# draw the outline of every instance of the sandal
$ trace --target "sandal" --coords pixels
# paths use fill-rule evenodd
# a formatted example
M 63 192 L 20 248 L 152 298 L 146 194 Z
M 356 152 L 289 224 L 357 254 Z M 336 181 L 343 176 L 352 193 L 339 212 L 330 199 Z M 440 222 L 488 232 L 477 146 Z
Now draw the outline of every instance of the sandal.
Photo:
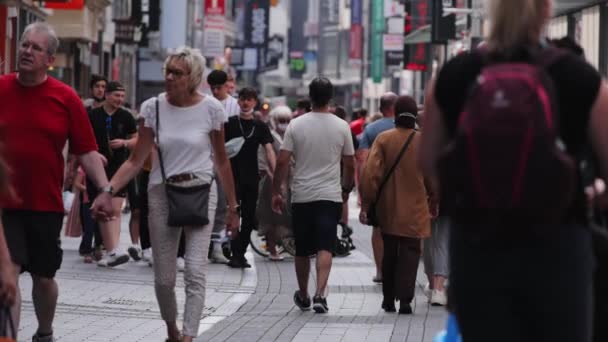
M 88 255 L 84 255 L 84 263 L 85 263 L 89 264 L 93 262 L 93 256 L 89 254 Z

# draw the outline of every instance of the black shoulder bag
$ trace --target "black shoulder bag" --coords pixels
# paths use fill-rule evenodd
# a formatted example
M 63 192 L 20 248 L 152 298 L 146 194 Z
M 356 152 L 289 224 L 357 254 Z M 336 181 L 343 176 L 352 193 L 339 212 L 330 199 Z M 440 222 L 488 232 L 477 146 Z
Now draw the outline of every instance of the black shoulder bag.
M 394 163 L 385 176 L 378 189 L 375 201 L 370 204 L 367 213 L 367 221 L 369 226 L 378 227 L 379 224 L 376 211 L 376 206 L 380 198 L 382 191 L 388 180 L 396 168 L 401 159 L 405 152 L 408 148 L 416 132 L 415 129 L 409 136 L 405 143 L 401 149 Z
M 158 155 L 161 171 L 163 183 L 165 187 L 169 210 L 168 219 L 168 225 L 174 227 L 181 227 L 188 226 L 201 227 L 209 224 L 208 211 L 208 207 L 211 184 L 205 184 L 190 186 L 181 186 L 167 181 L 164 166 L 162 154 L 160 149 L 159 116 L 159 102 L 157 98 L 155 102 L 156 108 L 156 134 Z

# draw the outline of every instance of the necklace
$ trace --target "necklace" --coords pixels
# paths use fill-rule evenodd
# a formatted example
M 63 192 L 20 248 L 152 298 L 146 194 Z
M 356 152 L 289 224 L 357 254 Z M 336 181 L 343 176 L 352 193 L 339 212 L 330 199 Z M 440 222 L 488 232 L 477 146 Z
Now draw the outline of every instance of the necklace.
M 243 127 L 241 121 L 240 116 L 238 119 L 240 129 L 242 134 L 245 139 L 248 139 L 252 137 L 255 131 L 255 125 L 253 126 L 251 131 L 247 136 L 245 135 Z

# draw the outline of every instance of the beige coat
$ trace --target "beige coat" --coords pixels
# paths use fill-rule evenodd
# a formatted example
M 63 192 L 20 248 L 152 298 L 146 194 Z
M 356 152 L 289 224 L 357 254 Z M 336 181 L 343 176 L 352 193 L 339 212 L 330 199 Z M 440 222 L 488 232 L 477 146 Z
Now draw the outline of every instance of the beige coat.
M 417 155 L 421 138 L 421 133 L 417 132 L 382 191 L 380 198 L 376 206 L 378 221 L 383 233 L 397 236 L 415 238 L 426 238 L 430 236 L 430 222 L 431 216 L 429 211 L 427 190 L 425 184 L 425 179 L 417 164 Z M 394 163 L 401 149 L 413 130 L 411 129 L 395 128 L 382 133 L 375 139 L 361 175 L 360 187 L 363 206 L 368 207 L 376 198 L 378 189 L 386 174 Z

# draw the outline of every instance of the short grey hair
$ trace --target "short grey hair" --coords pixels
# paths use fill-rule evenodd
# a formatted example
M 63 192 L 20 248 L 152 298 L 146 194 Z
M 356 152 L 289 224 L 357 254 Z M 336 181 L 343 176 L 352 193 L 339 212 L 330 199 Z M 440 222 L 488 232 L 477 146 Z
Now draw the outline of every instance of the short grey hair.
M 23 33 L 21 37 L 21 43 L 25 40 L 26 35 L 27 35 L 31 32 L 40 33 L 44 33 L 48 36 L 47 43 L 47 53 L 52 56 L 56 53 L 59 47 L 59 40 L 55 31 L 52 26 L 45 22 L 35 22 L 30 24 L 25 28 Z
M 192 89 L 195 89 L 199 87 L 203 80 L 203 76 L 206 64 L 206 60 L 199 49 L 190 48 L 186 46 L 182 46 L 171 52 L 169 54 L 164 63 L 164 76 L 166 76 L 166 69 L 169 63 L 174 60 L 180 60 L 184 62 L 189 69 L 189 79 Z

